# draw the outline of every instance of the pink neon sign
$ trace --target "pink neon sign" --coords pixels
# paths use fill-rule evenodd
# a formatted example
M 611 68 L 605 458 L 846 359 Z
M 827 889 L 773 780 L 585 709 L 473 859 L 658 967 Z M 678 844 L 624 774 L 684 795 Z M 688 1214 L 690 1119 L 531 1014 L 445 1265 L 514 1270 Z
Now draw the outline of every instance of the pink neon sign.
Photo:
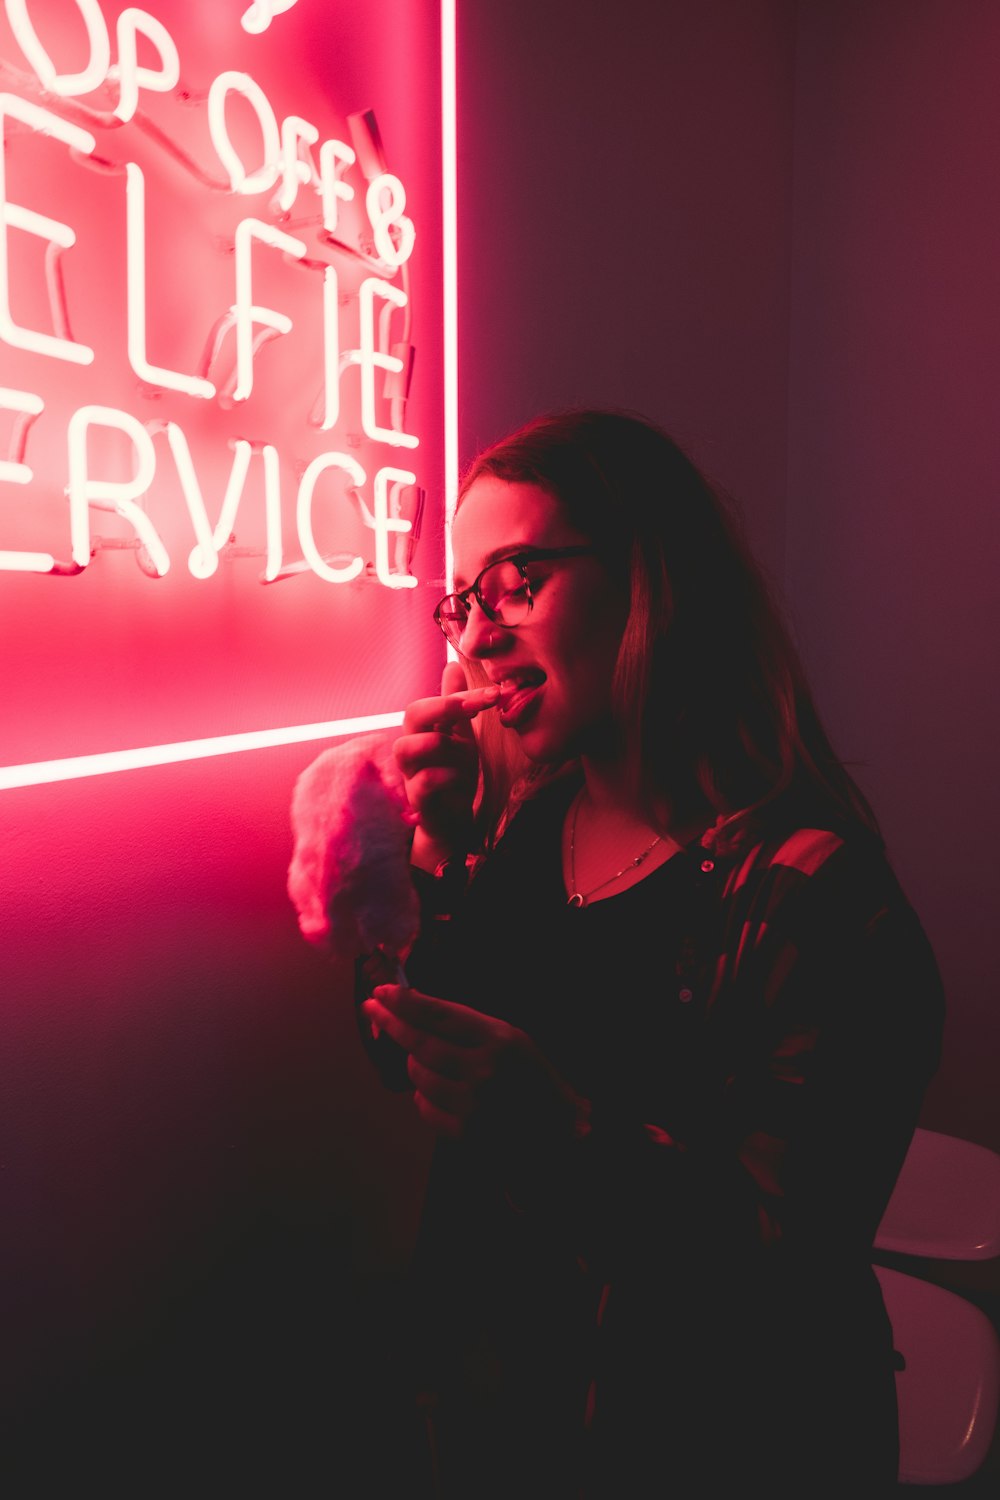
M 440 509 L 453 481 L 453 369 L 453 307 L 440 268 L 450 266 L 447 143 L 451 18 L 426 0 L 308 0 L 202 7 L 162 0 L 143 10 L 84 0 L 6 0 L 0 24 L 0 577 L 0 612 L 10 671 L 0 764 L 69 761 L 147 745 L 243 743 L 279 722 L 318 730 L 395 710 L 441 663 L 428 605 L 445 569 Z

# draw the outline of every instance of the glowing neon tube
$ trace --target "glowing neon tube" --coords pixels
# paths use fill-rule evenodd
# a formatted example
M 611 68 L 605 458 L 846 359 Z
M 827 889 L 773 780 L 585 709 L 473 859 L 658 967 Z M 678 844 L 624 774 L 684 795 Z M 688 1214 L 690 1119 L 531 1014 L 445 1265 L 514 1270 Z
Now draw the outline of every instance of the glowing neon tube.
M 251 731 L 227 735 L 9 766 L 0 768 L 0 790 L 81 778 L 314 740 L 332 738 L 399 726 L 403 720 L 403 712 L 399 711 L 317 723 Z

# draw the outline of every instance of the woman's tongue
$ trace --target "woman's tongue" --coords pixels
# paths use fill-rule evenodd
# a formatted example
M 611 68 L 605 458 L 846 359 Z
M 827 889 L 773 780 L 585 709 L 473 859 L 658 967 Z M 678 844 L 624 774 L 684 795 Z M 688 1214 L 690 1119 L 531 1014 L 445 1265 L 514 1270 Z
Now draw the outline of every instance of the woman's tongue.
M 544 673 L 538 671 L 519 673 L 516 678 L 504 679 L 501 683 L 501 695 L 499 703 L 499 710 L 504 720 L 509 722 L 512 718 L 519 717 L 536 695 L 544 680 Z

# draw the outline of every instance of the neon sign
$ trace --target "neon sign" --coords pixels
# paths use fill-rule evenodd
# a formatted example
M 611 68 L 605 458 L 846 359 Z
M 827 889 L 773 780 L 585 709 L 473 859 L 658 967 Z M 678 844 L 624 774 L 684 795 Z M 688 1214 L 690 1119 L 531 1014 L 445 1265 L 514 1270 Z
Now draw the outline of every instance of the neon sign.
M 303 190 L 320 198 L 319 222 L 328 236 L 336 230 L 339 204 L 356 196 L 340 172 L 357 161 L 355 150 L 338 140 L 323 141 L 316 164 L 310 152 L 319 140 L 318 127 L 296 115 L 279 121 L 263 89 L 246 73 L 227 69 L 214 77 L 208 92 L 207 115 L 211 143 L 233 193 L 258 198 L 280 183 L 275 202 L 283 215 L 289 214 Z M 366 277 L 359 290 L 360 346 L 341 353 L 335 265 L 323 265 L 320 319 L 324 335 L 323 381 L 324 429 L 335 425 L 340 385 L 348 365 L 360 368 L 362 429 L 373 442 L 416 448 L 418 437 L 378 418 L 377 372 L 398 376 L 410 370 L 412 352 L 405 340 L 395 351 L 384 347 L 389 311 L 407 309 L 410 295 L 384 278 L 406 266 L 415 245 L 415 226 L 405 214 L 405 190 L 397 175 L 378 170 L 367 184 L 364 201 L 377 257 L 385 275 Z M 113 71 L 120 95 L 112 117 L 123 124 L 135 118 L 142 90 L 168 91 L 176 86 L 180 72 L 179 52 L 168 30 L 148 13 L 131 8 L 117 18 L 119 63 L 112 69 L 110 38 L 96 0 L 75 0 L 86 27 L 89 56 L 84 70 L 60 75 L 32 25 L 26 0 L 6 0 L 8 20 L 41 89 L 68 100 L 104 87 Z M 74 561 L 81 569 L 91 561 L 87 506 L 97 496 L 110 499 L 118 513 L 132 524 L 158 575 L 166 574 L 170 558 L 150 519 L 135 504 L 155 483 L 156 460 L 150 435 L 125 411 L 85 405 L 70 419 L 68 466 Z M 260 244 L 298 261 L 308 256 L 306 241 L 250 214 L 236 224 L 234 298 L 222 318 L 234 328 L 237 378 L 229 396 L 233 403 L 247 401 L 254 387 L 254 360 L 263 342 L 256 329 L 270 339 L 289 334 L 294 323 L 286 313 L 254 301 L 253 248 Z M 137 378 L 208 401 L 219 393 L 206 374 L 180 372 L 151 362 L 147 355 L 146 178 L 138 162 L 125 160 L 128 359 Z M 10 346 L 83 365 L 93 362 L 94 349 L 62 335 L 19 325 L 12 315 L 8 247 L 9 232 L 16 229 L 44 242 L 47 254 L 70 250 L 77 241 L 73 227 L 8 198 L 0 167 L 0 335 Z M 92 132 L 28 100 L 0 93 L 0 146 L 8 119 L 59 142 L 85 160 L 96 153 Z M 102 423 L 128 437 L 136 464 L 135 478 L 127 484 L 93 477 L 88 466 L 86 436 L 89 425 Z M 250 172 L 230 135 L 226 106 L 233 92 L 249 103 L 261 133 L 264 161 Z M 414 586 L 416 578 L 384 568 L 386 533 L 410 531 L 412 522 L 374 506 L 378 580 L 390 588 Z M 211 534 L 185 443 L 181 475 L 198 542 L 195 556 L 202 560 Z M 0 551 L 0 568 L 53 572 L 56 560 L 47 554 Z M 319 467 L 346 471 L 358 492 L 368 481 L 361 464 L 333 451 Z M 266 580 L 276 577 L 282 565 L 269 492 Z M 389 477 L 396 487 L 417 485 L 414 473 L 394 468 L 375 474 L 375 493 L 384 497 Z M 138 67 L 138 35 L 155 45 L 159 68 Z M 357 575 L 353 567 L 337 569 L 319 560 L 318 575 L 334 583 Z M 12 392 L 11 409 L 20 412 L 39 397 L 33 392 Z M 314 540 L 300 532 L 303 554 L 311 564 L 317 555 Z M 31 467 L 21 463 L 19 483 L 31 482 Z M 193 565 L 194 576 L 209 577 L 215 569 Z M 309 515 L 300 493 L 296 513 Z M 405 400 L 407 380 L 397 393 Z
M 267 30 L 274 15 L 290 10 L 297 0 L 256 0 L 241 18 L 241 24 L 247 32 L 258 33 Z
M 91 573 L 121 618 L 119 593 L 171 589 L 182 574 L 199 593 L 232 596 L 233 579 L 255 560 L 252 583 L 324 591 L 348 653 L 353 626 L 380 595 L 379 631 L 414 636 L 404 597 L 440 583 L 439 537 L 424 535 L 427 569 L 414 567 L 426 496 L 451 494 L 455 464 L 454 415 L 453 292 L 439 282 L 453 258 L 444 188 L 447 114 L 453 109 L 453 21 L 449 5 L 433 7 L 446 48 L 432 178 L 390 111 L 402 81 L 414 92 L 405 35 L 390 58 L 400 14 L 432 9 L 426 0 L 389 0 L 376 17 L 356 0 L 273 0 L 202 14 L 178 0 L 114 11 L 96 0 L 3 0 L 8 36 L 0 38 L 0 613 L 25 600 L 56 641 L 50 615 L 71 624 L 70 607 L 25 594 L 27 588 L 80 598 Z M 186 592 L 183 609 L 207 622 L 200 637 L 215 649 L 224 616 Z M 330 113 L 341 64 L 353 80 L 337 115 Z M 183 743 L 217 743 L 227 735 L 188 733 L 209 726 L 185 722 Z M 345 702 L 343 721 L 359 721 L 382 706 Z M 369 65 L 380 121 L 357 85 Z M 390 118 L 399 155 L 391 160 L 379 129 Z M 416 362 L 413 311 L 428 313 Z M 71 626 L 51 660 L 78 650 Z M 55 730 L 45 752 L 76 748 Z M 428 217 L 428 179 L 440 200 Z M 351 596 L 351 619 L 333 601 Z

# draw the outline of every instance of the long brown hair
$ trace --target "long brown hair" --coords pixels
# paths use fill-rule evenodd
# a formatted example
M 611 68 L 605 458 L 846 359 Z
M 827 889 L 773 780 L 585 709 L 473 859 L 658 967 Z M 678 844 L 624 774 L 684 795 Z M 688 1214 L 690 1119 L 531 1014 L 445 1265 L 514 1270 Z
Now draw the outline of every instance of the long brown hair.
M 614 674 L 614 707 L 632 793 L 649 810 L 666 806 L 672 827 L 723 817 L 733 836 L 784 809 L 791 816 L 807 813 L 861 824 L 878 836 L 875 813 L 832 747 L 816 709 L 796 647 L 769 582 L 747 543 L 740 515 L 730 497 L 711 484 L 680 446 L 659 426 L 635 412 L 607 409 L 569 408 L 540 416 L 480 453 L 463 476 L 458 503 L 482 475 L 537 485 L 560 502 L 571 525 L 595 544 L 611 573 L 629 588 L 630 608 Z M 565 767 L 530 767 L 509 735 L 486 714 L 478 725 L 484 772 L 479 817 L 488 842 L 505 810 Z M 477 663 L 465 660 L 470 677 L 478 679 Z

